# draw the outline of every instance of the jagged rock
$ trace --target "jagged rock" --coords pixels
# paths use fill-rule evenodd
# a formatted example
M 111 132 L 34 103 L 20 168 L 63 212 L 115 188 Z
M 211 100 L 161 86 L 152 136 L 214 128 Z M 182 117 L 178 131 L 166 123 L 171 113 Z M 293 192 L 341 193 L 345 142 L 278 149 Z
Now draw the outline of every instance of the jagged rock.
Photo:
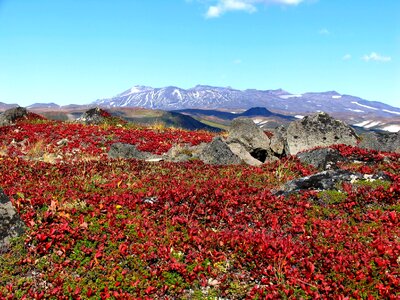
M 337 168 L 337 163 L 347 159 L 341 155 L 337 150 L 329 148 L 323 148 L 321 149 L 317 149 L 306 152 L 298 153 L 297 156 L 300 161 L 305 164 L 309 164 L 320 170 L 324 170 L 335 169 Z
M 140 160 L 145 160 L 150 158 L 151 154 L 147 152 L 143 152 L 137 149 L 135 145 L 128 144 L 122 143 L 116 143 L 112 144 L 108 153 L 109 158 L 121 158 L 130 159 L 132 158 Z
M 392 152 L 400 153 L 400 132 L 395 133 L 377 132 L 368 132 L 360 136 L 361 140 L 358 146 L 361 148 L 377 150 L 377 151 Z
M 104 123 L 106 119 L 104 115 L 108 115 L 108 113 L 101 109 L 97 107 L 95 108 L 89 109 L 89 110 L 82 114 L 82 116 L 75 121 L 89 125 L 98 125 Z
M 219 137 L 215 137 L 212 142 L 206 145 L 203 150 L 200 154 L 199 157 L 203 162 L 207 164 L 220 165 L 225 165 L 240 164 L 243 162 L 241 158 L 232 152 L 228 145 Z
M 0 189 L 0 248 L 8 244 L 10 238 L 18 236 L 24 233 L 25 229 L 25 225 L 19 216 L 8 197 L 4 193 L 2 189 Z
M 359 180 L 372 180 L 376 179 L 391 180 L 388 176 L 383 173 L 374 174 L 370 175 L 352 172 L 345 170 L 337 169 L 339 170 L 331 170 L 325 171 L 315 174 L 301 178 L 292 180 L 285 183 L 281 189 L 274 194 L 279 195 L 286 195 L 303 190 L 337 190 L 341 183 L 346 182 L 355 182 Z
M 27 108 L 19 107 L 15 107 L 7 110 L 3 112 L 5 113 L 0 114 L 0 126 L 4 126 L 9 125 L 13 123 L 17 120 L 27 115 L 28 113 L 29 112 L 25 109 Z
M 328 147 L 337 144 L 343 144 L 355 146 L 357 143 L 357 136 L 353 129 L 342 121 L 336 120 L 325 113 L 321 112 L 313 115 L 304 117 L 302 120 L 298 120 L 291 123 L 289 125 L 286 132 L 286 138 L 288 150 L 288 154 L 294 155 L 299 152 L 319 147 Z

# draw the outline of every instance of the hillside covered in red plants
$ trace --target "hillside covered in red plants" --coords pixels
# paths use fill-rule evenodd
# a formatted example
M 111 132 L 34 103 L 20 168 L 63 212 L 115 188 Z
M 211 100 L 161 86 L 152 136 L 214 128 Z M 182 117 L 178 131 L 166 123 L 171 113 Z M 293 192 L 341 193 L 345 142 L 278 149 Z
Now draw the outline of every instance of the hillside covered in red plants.
M 13 125 L 0 127 L 0 187 L 10 199 L 27 226 L 26 233 L 0 251 L 0 298 L 9 299 L 336 299 L 400 299 L 400 154 L 384 153 L 341 145 L 333 147 L 350 160 L 339 164 L 339 168 L 369 175 L 383 172 L 387 179 L 377 180 L 360 180 L 340 184 L 333 190 L 310 190 L 279 196 L 275 193 L 287 181 L 318 173 L 315 168 L 300 162 L 295 155 L 257 166 L 238 165 L 228 166 L 207 165 L 195 159 L 182 163 L 111 159 L 106 155 L 112 144 L 119 142 L 137 145 L 139 150 L 160 154 L 165 153 L 175 144 L 197 144 L 210 142 L 215 135 L 204 131 L 192 132 L 174 129 L 139 127 L 116 120 L 100 125 L 89 125 L 50 121 L 31 115 Z

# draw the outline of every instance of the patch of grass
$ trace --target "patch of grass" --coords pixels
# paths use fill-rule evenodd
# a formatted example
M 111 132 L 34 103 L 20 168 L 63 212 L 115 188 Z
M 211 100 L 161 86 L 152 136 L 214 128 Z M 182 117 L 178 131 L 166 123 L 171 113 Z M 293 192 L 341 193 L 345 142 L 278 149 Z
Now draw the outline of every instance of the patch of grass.
M 371 180 L 365 179 L 367 180 L 361 180 L 354 182 L 353 186 L 354 185 L 356 187 L 369 187 L 373 189 L 375 189 L 382 186 L 385 191 L 390 188 L 391 182 L 389 181 L 382 180 L 378 179 L 374 180 L 369 179 Z
M 324 202 L 322 203 L 329 204 L 339 204 L 345 201 L 347 197 L 347 194 L 340 191 L 334 190 L 326 190 L 318 193 L 318 198 Z

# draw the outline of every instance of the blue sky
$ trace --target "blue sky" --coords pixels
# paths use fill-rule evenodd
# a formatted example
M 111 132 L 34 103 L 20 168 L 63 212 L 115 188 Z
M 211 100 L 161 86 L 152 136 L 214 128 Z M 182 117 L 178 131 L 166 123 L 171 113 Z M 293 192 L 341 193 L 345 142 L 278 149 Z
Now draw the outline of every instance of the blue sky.
M 146 0 L 0 0 L 0 102 L 28 105 L 37 102 L 54 102 L 60 104 L 89 103 L 97 99 L 113 96 L 135 85 L 159 87 L 171 85 L 187 88 L 201 84 L 239 88 L 275 89 L 281 88 L 293 93 L 335 90 L 343 94 L 349 94 L 383 102 L 400 107 L 400 0 Z

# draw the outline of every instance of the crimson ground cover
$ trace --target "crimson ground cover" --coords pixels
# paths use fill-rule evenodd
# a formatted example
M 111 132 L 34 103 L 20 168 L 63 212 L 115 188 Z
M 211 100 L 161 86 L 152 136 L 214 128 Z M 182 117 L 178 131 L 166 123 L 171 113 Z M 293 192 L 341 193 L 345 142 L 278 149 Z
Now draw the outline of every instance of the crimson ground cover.
M 0 255 L 0 298 L 105 299 L 177 299 L 212 299 L 219 297 L 226 299 L 299 299 L 352 299 L 400 299 L 400 155 L 386 154 L 344 146 L 336 146 L 342 154 L 358 160 L 342 164 L 341 168 L 368 174 L 384 171 L 392 180 L 364 181 L 338 186 L 338 191 L 304 192 L 285 197 L 272 195 L 287 180 L 317 173 L 311 166 L 302 165 L 294 156 L 261 167 L 239 166 L 222 167 L 206 165 L 198 161 L 182 163 L 153 163 L 134 160 L 109 160 L 105 155 L 111 143 L 119 141 L 139 144 L 140 149 L 162 154 L 175 143 L 197 143 L 211 141 L 212 135 L 205 132 L 189 132 L 180 130 L 135 128 L 125 125 L 89 126 L 40 120 L 30 120 L 1 128 L 0 185 L 11 199 L 29 228 L 26 235 L 16 240 L 10 249 L 3 249 Z M 60 155 L 50 163 L 39 159 L 47 153 Z M 67 138 L 67 143 L 56 143 Z

